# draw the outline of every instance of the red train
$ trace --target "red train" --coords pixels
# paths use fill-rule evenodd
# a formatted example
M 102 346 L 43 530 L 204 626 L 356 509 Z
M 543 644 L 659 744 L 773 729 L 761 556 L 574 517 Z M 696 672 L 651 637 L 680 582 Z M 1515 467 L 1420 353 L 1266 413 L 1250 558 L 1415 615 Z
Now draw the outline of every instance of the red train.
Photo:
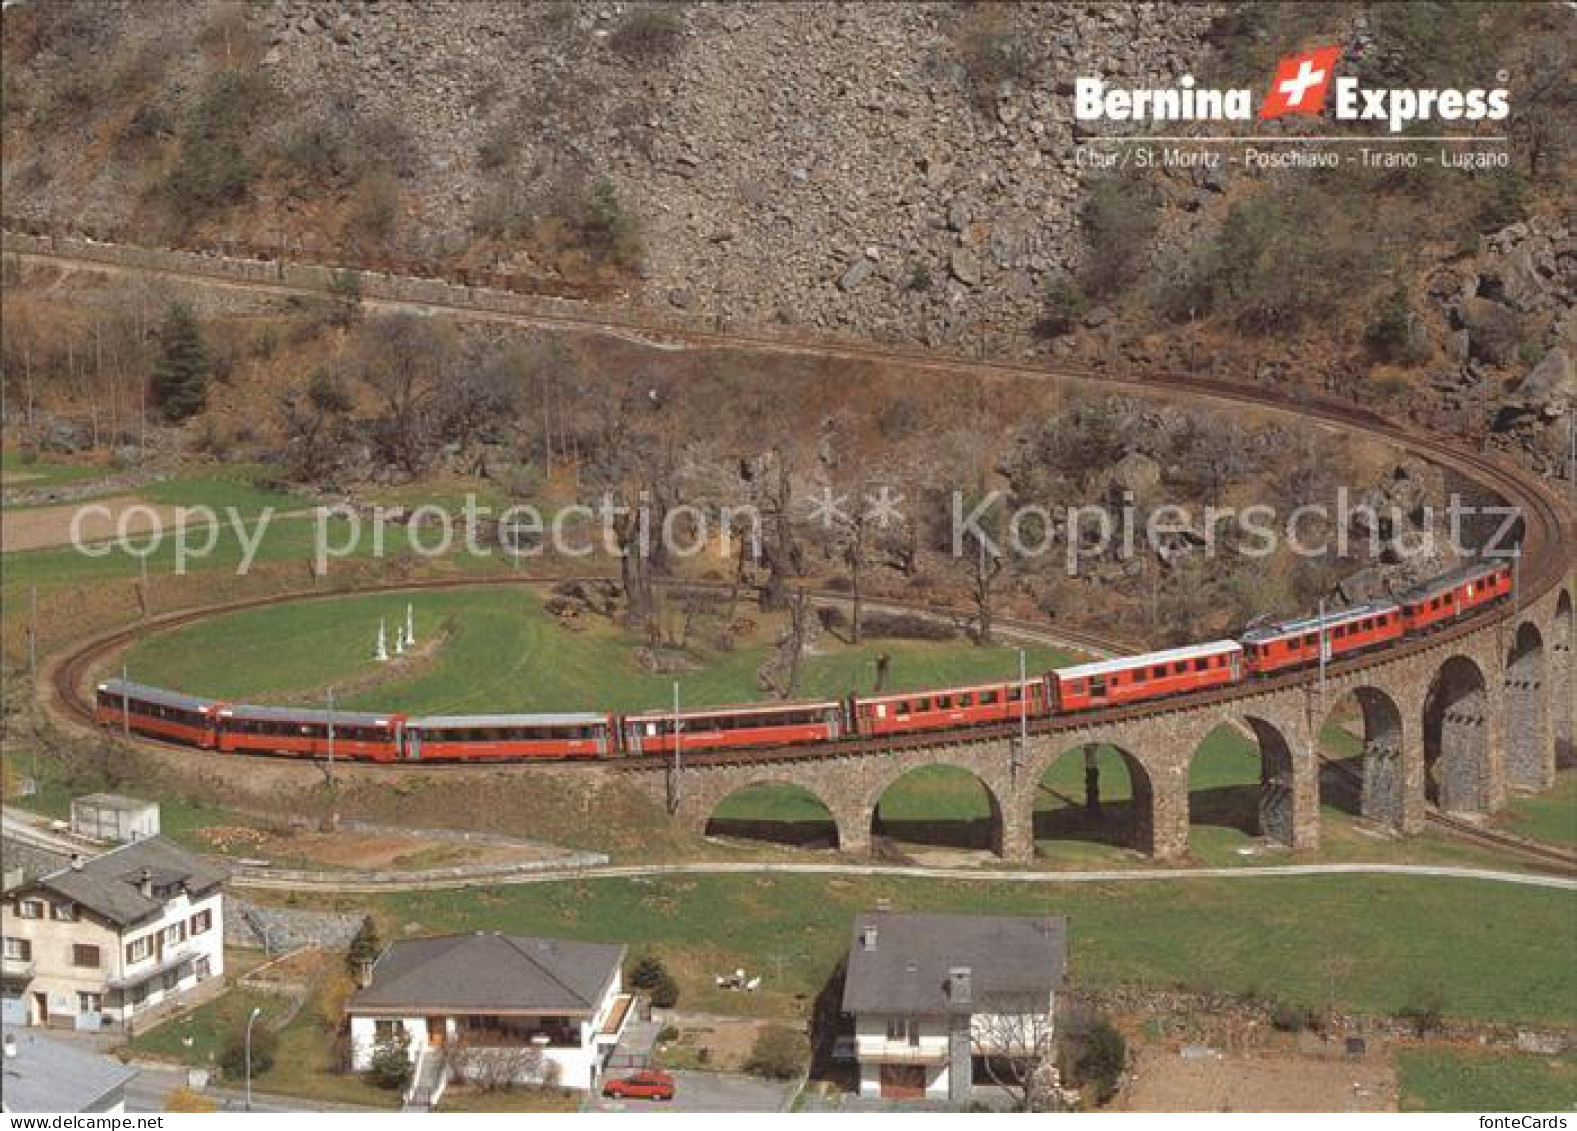
M 677 716 L 678 746 L 684 752 L 774 747 L 1005 722 L 1185 695 L 1297 669 L 1375 649 L 1415 634 L 1433 631 L 1509 596 L 1514 586 L 1510 568 L 1499 564 L 1462 568 L 1409 591 L 1394 602 L 1373 603 L 1255 627 L 1242 637 L 1057 669 L 1032 679 L 828 700 L 682 710 Z M 673 712 L 482 715 L 428 717 L 231 704 L 110 679 L 98 686 L 95 718 L 101 725 L 211 749 L 321 758 L 332 755 L 353 760 L 441 762 L 590 758 L 673 753 L 676 717 Z

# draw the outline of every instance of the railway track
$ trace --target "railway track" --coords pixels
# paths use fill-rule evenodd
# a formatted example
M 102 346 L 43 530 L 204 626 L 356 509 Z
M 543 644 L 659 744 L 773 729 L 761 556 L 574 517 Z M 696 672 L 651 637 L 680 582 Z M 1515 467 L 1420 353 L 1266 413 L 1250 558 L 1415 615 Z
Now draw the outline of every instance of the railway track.
M 373 297 L 363 300 L 368 307 L 518 324 L 540 328 L 635 335 L 648 342 L 680 348 L 742 350 L 893 365 L 941 375 L 1024 380 L 1076 380 L 1138 395 L 1165 393 L 1199 397 L 1218 403 L 1291 413 L 1333 428 L 1388 442 L 1459 474 L 1520 510 L 1522 569 L 1517 604 L 1535 601 L 1563 581 L 1571 567 L 1573 547 L 1577 545 L 1577 516 L 1543 482 L 1497 457 L 1468 449 L 1441 437 L 1414 432 L 1363 406 L 1325 396 L 1287 393 L 1216 378 L 1174 373 L 1119 378 L 1100 368 L 1065 366 L 1054 368 L 759 332 L 727 333 L 661 325 L 600 309 L 498 309 L 515 299 L 500 292 L 483 292 L 488 302 L 476 302 L 474 289 L 440 299 L 412 300 Z M 98 639 L 54 665 L 50 679 L 53 702 L 69 716 L 92 719 L 80 691 L 93 665 L 143 631 L 173 627 L 203 616 L 325 594 L 310 593 L 281 595 L 172 615 Z M 767 762 L 831 756 L 858 756 L 917 745 L 997 739 L 1017 733 L 1014 724 L 993 724 L 924 734 L 845 740 L 811 747 L 688 756 L 689 765 L 722 762 Z M 1046 733 L 1252 697 L 1313 682 L 1314 672 L 1301 672 L 1162 702 L 1032 721 L 1032 732 Z M 217 270 L 203 271 L 194 256 L 181 269 L 128 266 L 79 254 L 34 248 L 20 250 L 19 257 L 100 272 L 162 276 L 264 294 L 318 294 L 316 287 L 237 279 Z M 1508 602 L 1435 634 L 1330 665 L 1333 676 L 1357 670 L 1494 627 L 1517 615 L 1517 606 Z M 393 585 L 389 589 L 441 588 L 460 585 L 516 583 L 514 578 L 476 581 L 449 580 Z M 660 757 L 623 758 L 616 764 L 631 771 L 652 770 L 666 764 Z
M 1577 851 L 1522 838 L 1459 818 L 1431 806 L 1424 813 L 1426 823 L 1459 840 L 1523 856 L 1563 874 L 1577 875 Z M 1320 754 L 1321 763 L 1338 774 L 1353 791 L 1354 798 L 1361 797 L 1362 785 L 1361 776 L 1349 763 Z

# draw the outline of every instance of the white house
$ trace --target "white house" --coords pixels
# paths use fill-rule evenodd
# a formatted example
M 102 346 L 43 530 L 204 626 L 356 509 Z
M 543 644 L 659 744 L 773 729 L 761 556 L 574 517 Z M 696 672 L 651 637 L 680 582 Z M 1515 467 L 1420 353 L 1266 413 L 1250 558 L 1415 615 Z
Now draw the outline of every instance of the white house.
M 1047 1061 L 1055 1038 L 1056 997 L 1065 979 L 1067 923 L 1065 917 L 1022 917 L 872 912 L 856 917 L 848 958 L 842 1010 L 854 1018 L 854 1054 L 860 1069 L 860 1095 L 893 1099 L 928 1099 L 967 1104 L 988 1063 Z
M 78 857 L 68 866 L 6 890 L 0 908 L 3 961 L 0 965 L 0 1016 L 6 1024 L 94 1029 L 128 1021 L 223 974 L 223 873 L 158 837 L 130 843 L 88 860 Z
M 595 1089 L 607 1058 L 631 1017 L 633 997 L 621 991 L 625 946 L 484 933 L 403 940 L 390 945 L 362 977 L 362 986 L 348 1002 L 354 1070 L 367 1071 L 380 1045 L 395 1041 L 418 1068 L 415 1075 L 428 1103 L 436 1100 L 447 1080 L 502 1069 L 519 1084 L 550 1083 L 573 1089 Z

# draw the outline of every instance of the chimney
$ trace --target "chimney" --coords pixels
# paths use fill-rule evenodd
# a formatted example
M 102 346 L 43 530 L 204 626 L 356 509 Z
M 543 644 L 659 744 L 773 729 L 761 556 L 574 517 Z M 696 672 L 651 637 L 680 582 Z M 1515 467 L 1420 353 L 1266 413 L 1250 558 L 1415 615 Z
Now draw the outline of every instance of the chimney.
M 71 855 L 70 862 L 70 866 L 73 871 L 81 871 L 85 863 L 85 858 L 83 854 L 79 852 L 75 852 Z
M 873 952 L 877 949 L 878 931 L 877 926 L 872 923 L 868 923 L 862 927 L 861 938 L 862 951 Z
M 950 969 L 948 977 L 948 993 L 950 1001 L 955 1005 L 968 1005 L 972 1003 L 972 972 L 970 967 L 955 967 Z
M 17 1055 L 18 1049 L 15 1034 L 10 1032 L 6 1032 L 3 1037 L 4 1057 L 11 1058 Z
M 372 982 L 372 972 L 374 963 L 362 958 L 357 965 L 356 978 L 359 988 L 364 989 L 369 988 Z
M 144 867 L 141 872 L 140 878 L 138 884 L 139 891 L 143 897 L 151 899 L 153 895 L 152 873 L 150 868 Z

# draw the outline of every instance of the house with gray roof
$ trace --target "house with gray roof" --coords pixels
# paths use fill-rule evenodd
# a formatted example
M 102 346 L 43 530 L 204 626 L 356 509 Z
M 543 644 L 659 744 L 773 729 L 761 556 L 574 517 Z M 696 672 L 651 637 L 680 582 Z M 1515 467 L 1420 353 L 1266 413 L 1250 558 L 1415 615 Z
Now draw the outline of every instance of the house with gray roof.
M 501 1072 L 522 1083 L 552 1082 L 567 1088 L 593 1089 L 632 1012 L 633 997 L 621 990 L 625 946 L 490 933 L 407 939 L 392 943 L 360 978 L 361 986 L 348 1003 L 354 1069 L 366 1071 L 380 1047 L 401 1047 L 416 1067 L 414 1077 L 433 1103 L 449 1077 L 463 1078 Z
M 156 836 L 88 858 L 78 855 L 65 865 L 7 887 L 0 902 L 0 934 L 3 938 L 3 961 L 0 965 L 0 1019 L 6 1024 L 91 1030 L 125 1023 L 154 1008 L 170 1004 L 223 973 L 223 871 Z
M 1057 996 L 1065 984 L 1067 956 L 1067 918 L 872 912 L 855 917 L 847 960 L 842 1011 L 855 1019 L 854 1055 L 860 1066 L 860 1095 L 893 1099 L 932 1099 L 967 1105 L 987 1063 L 1049 1064 L 1055 1037 Z
M 0 1109 L 6 1113 L 123 1114 L 125 1086 L 137 1073 L 115 1060 L 87 1052 L 31 1031 L 5 1030 L 3 1058 L 0 1062 Z

